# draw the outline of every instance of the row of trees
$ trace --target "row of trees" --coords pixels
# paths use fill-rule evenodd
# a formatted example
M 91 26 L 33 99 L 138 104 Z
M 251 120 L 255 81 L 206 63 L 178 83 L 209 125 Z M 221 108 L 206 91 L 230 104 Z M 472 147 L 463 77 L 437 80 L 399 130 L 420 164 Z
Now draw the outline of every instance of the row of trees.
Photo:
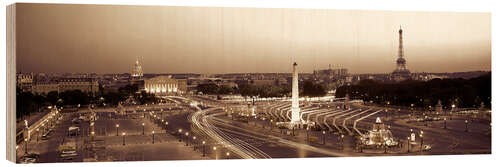
M 58 106 L 68 106 L 66 105 L 75 106 L 80 105 L 82 106 L 90 104 L 96 104 L 101 106 L 105 104 L 108 106 L 114 106 L 132 96 L 134 100 L 141 104 L 156 102 L 159 100 L 152 94 L 148 93 L 144 91 L 138 93 L 138 85 L 128 85 L 118 89 L 118 92 L 105 92 L 101 89 L 96 93 L 94 94 L 83 92 L 79 90 L 73 90 L 61 92 L 54 91 L 50 92 L 45 95 L 36 95 L 29 92 L 24 92 L 20 89 L 16 87 L 16 98 L 17 102 L 16 107 L 17 107 L 16 114 L 18 118 L 23 116 L 28 115 L 33 112 L 37 112 L 42 109 L 42 107 L 57 105 Z
M 423 107 L 434 106 L 440 100 L 444 108 L 449 107 L 453 104 L 460 108 L 480 107 L 481 103 L 483 103 L 485 107 L 491 107 L 491 72 L 489 74 L 474 78 L 468 79 L 434 79 L 426 82 L 409 80 L 397 83 L 380 83 L 373 80 L 362 80 L 359 84 L 350 86 L 343 86 L 337 89 L 336 94 L 337 97 L 344 97 L 348 91 L 351 98 L 360 99 L 366 102 L 371 102 L 379 104 L 386 104 L 406 106 Z
M 261 85 L 243 84 L 239 84 L 238 87 L 230 87 L 226 85 L 218 85 L 214 83 L 208 83 L 204 84 L 199 84 L 196 88 L 198 92 L 205 94 L 215 95 L 238 94 L 245 97 L 276 97 L 291 96 L 291 85 Z M 326 90 L 322 85 L 313 83 L 312 81 L 304 81 L 300 86 L 300 95 L 303 96 L 315 97 L 322 96 L 326 95 Z

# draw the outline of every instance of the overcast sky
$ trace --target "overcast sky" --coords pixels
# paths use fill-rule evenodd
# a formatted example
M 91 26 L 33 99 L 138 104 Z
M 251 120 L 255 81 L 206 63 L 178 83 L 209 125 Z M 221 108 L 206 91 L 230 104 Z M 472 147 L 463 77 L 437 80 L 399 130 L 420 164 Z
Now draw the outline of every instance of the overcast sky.
M 144 73 L 226 73 L 255 72 L 290 72 L 294 61 L 299 64 L 299 71 L 305 73 L 311 72 L 315 69 L 326 69 L 330 63 L 333 68 L 341 67 L 348 68 L 350 73 L 387 73 L 395 70 L 398 45 L 398 30 L 401 24 L 403 31 L 404 52 L 410 72 L 453 72 L 491 69 L 491 26 L 489 13 L 425 12 L 409 12 L 303 9 L 228 8 L 202 7 L 71 5 L 22 4 L 17 4 L 17 72 L 85 72 L 108 73 L 130 73 L 137 57 L 142 61 Z

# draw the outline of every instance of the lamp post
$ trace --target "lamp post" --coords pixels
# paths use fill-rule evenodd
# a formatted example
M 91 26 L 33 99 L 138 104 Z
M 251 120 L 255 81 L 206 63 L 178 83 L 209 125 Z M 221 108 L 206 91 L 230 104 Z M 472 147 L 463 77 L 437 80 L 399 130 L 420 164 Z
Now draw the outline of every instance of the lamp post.
M 187 132 L 185 133 L 186 139 L 186 146 L 189 146 L 189 139 L 188 135 L 189 137 L 189 132 Z
M 410 146 L 411 148 L 410 141 L 410 137 L 407 137 L 408 145 L 408 153 L 410 153 Z
M 229 160 L 230 153 L 229 150 L 227 153 L 226 151 L 226 156 Z
M 273 128 L 273 120 L 271 118 L 270 123 L 270 129 L 272 132 Z
M 119 124 L 117 124 L 115 125 L 116 129 L 116 136 L 118 136 L 118 132 Z
M 123 146 L 125 146 L 125 134 L 127 133 L 123 132 L 122 134 L 123 138 Z
M 341 144 L 342 148 L 341 146 L 342 150 L 344 149 L 344 144 L 343 140 L 344 136 L 345 135 L 341 134 Z
M 196 150 L 196 146 L 198 145 L 196 139 L 198 138 L 195 136 L 193 136 L 193 150 Z
M 421 140 L 420 150 L 422 153 L 423 149 L 423 141 L 424 143 L 423 135 L 423 131 L 420 131 L 420 135 L 419 136 Z
M 39 135 L 39 129 L 36 129 L 37 133 L 37 144 L 39 141 L 39 137 L 40 133 Z
M 169 124 L 167 120 L 165 123 L 165 131 L 167 131 L 168 124 Z
M 325 145 L 326 132 L 324 131 L 322 131 L 323 137 L 323 145 Z
M 388 112 L 387 111 L 389 110 L 385 109 L 385 118 L 387 121 L 388 117 Z
M 206 142 L 204 141 L 202 141 L 203 149 L 203 157 L 205 157 L 205 146 Z
M 142 123 L 142 135 L 146 134 L 144 132 L 145 128 L 144 130 L 145 123 Z
M 258 119 L 257 119 L 257 116 L 254 116 L 254 126 L 257 126 L 256 123 Z M 231 114 L 232 115 L 232 114 Z M 232 117 L 232 116 L 231 117 Z
M 28 154 L 28 139 L 26 138 L 24 139 L 25 143 L 25 154 Z
M 215 153 L 215 155 L 216 161 L 218 159 L 217 148 L 218 147 L 214 146 L 213 149 Z
M 179 142 L 182 142 L 182 129 L 178 129 L 179 137 Z
M 444 129 L 447 129 L 446 122 L 446 118 L 444 118 Z
M 306 130 L 306 141 L 309 142 L 309 127 L 307 127 Z
M 152 144 L 154 144 L 154 140 L 155 142 L 154 138 L 155 140 L 154 136 L 155 132 L 153 129 L 152 134 Z
M 465 120 L 465 132 L 468 132 L 468 120 Z
M 450 120 L 452 120 L 453 113 L 455 109 L 453 109 L 457 106 L 454 104 L 452 104 L 452 108 L 449 114 L 450 114 Z

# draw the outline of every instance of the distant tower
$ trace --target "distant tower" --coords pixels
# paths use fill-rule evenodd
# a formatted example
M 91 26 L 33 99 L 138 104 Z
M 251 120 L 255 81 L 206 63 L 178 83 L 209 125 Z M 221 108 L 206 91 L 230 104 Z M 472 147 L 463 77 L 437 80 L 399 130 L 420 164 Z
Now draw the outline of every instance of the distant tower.
M 292 89 L 292 104 L 291 109 L 292 113 L 291 122 L 290 122 L 292 126 L 296 126 L 294 125 L 301 123 L 300 115 L 299 100 L 299 95 L 298 76 L 298 72 L 296 68 L 297 67 L 297 63 L 294 62 L 293 67 Z
M 143 73 L 141 64 L 140 63 L 138 57 L 137 59 L 134 66 L 132 73 L 132 77 L 135 79 L 139 79 L 143 77 Z
M 133 70 L 131 75 L 130 82 L 132 85 L 137 85 L 139 90 L 139 91 L 144 90 L 145 86 L 144 88 L 143 72 L 142 67 L 140 63 L 138 57 L 135 63 Z
M 410 72 L 406 67 L 406 61 L 404 57 L 403 46 L 403 31 L 400 26 L 399 33 L 399 43 L 398 54 L 398 58 L 396 62 L 397 67 L 396 68 L 393 72 L 391 78 L 396 81 L 400 81 L 405 80 L 410 78 Z

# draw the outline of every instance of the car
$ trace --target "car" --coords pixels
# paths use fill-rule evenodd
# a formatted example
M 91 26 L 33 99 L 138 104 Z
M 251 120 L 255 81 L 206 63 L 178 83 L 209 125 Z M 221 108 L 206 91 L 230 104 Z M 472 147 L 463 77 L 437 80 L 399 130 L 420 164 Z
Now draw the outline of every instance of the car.
M 21 158 L 21 163 L 34 163 L 38 161 L 39 157 L 39 155 L 38 154 L 30 153 L 32 154 L 28 154 L 22 157 Z
M 424 145 L 422 150 L 425 151 L 431 150 L 432 147 L 429 145 Z
M 61 154 L 75 154 L 76 152 L 76 150 L 65 150 L 61 151 Z
M 65 153 L 60 154 L 60 157 L 64 158 L 77 156 L 78 155 L 75 151 L 74 153 L 69 153 L 65 154 Z
M 50 137 L 46 134 L 43 134 L 41 138 L 43 140 L 48 140 L 49 138 Z

